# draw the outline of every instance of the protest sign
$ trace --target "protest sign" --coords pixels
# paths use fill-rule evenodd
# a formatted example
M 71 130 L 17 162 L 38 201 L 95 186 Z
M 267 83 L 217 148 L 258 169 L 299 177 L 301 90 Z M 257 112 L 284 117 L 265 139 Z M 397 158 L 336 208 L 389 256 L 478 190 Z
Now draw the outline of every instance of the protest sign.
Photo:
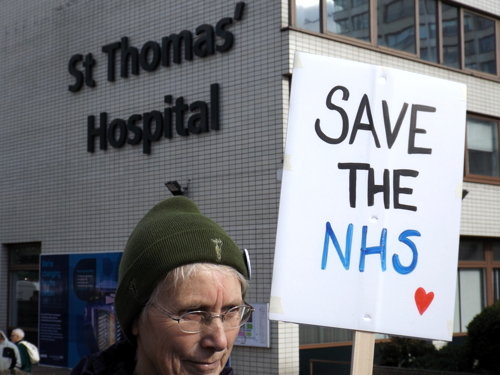
M 462 84 L 385 67 L 297 52 L 295 57 L 283 173 L 269 319 L 447 341 L 452 338 L 462 191 L 466 102 L 466 87 Z

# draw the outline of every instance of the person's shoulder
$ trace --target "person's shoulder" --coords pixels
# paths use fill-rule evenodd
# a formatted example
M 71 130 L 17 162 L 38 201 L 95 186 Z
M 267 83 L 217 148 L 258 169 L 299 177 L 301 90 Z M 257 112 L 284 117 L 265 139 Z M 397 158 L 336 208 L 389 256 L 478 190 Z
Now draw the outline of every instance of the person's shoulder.
M 114 344 L 102 351 L 92 354 L 81 359 L 69 374 L 71 375 L 129 375 L 133 374 L 135 364 L 136 348 L 126 341 L 121 341 Z
M 10 341 L 5 340 L 5 342 L 4 340 L 5 346 L 15 348 L 17 349 L 18 345 L 17 347 L 17 344 Z
M 14 344 L 21 350 L 28 350 L 26 349 L 26 345 L 25 342 L 27 341 L 21 340 L 15 343 Z

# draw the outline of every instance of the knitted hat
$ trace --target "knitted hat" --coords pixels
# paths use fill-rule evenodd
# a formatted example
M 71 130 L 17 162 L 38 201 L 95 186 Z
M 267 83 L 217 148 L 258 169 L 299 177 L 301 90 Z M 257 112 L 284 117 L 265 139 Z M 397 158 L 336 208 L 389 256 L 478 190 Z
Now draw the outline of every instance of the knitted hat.
M 131 331 L 132 324 L 134 320 L 148 301 L 156 285 L 173 269 L 186 264 L 206 262 L 230 266 L 248 278 L 247 270 L 243 259 L 242 252 L 221 227 L 207 217 L 203 216 L 195 204 L 188 198 L 180 196 L 167 199 L 154 206 L 139 222 L 131 234 L 124 250 L 119 269 L 119 281 L 114 303 L 118 319 L 123 332 L 130 342 L 135 343 L 135 338 Z

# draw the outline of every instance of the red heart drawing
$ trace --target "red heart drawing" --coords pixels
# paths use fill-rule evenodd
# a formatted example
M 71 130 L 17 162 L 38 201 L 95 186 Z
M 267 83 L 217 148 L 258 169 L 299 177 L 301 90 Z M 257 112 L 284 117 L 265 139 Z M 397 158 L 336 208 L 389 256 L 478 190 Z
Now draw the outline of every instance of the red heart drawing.
M 432 292 L 426 293 L 425 288 L 424 290 L 421 286 L 416 290 L 415 295 L 415 301 L 420 314 L 421 316 L 425 312 L 430 305 L 434 298 L 434 293 Z

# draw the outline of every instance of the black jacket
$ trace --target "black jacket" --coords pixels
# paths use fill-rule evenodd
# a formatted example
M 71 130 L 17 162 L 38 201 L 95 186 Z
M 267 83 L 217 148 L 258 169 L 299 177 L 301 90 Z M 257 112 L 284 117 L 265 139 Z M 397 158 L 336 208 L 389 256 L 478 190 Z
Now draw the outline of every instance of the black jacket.
M 136 365 L 136 348 L 126 341 L 121 341 L 104 350 L 85 357 L 80 360 L 70 373 L 70 375 L 132 375 Z M 225 367 L 219 375 L 234 375 L 232 369 L 229 367 Z

